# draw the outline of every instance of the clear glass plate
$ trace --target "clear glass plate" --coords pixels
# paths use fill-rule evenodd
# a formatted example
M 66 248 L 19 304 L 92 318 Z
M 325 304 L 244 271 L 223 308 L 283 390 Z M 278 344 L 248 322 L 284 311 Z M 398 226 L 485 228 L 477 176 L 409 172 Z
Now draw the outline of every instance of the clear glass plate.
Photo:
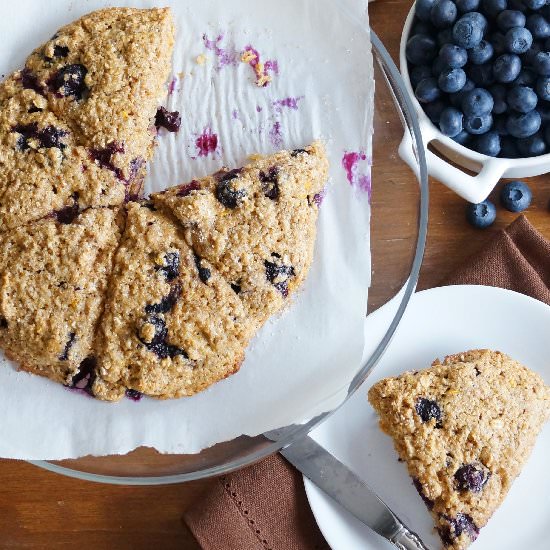
M 372 179 L 373 185 L 371 239 L 372 261 L 372 281 L 369 293 L 369 313 L 389 302 L 394 310 L 393 318 L 376 342 L 370 342 L 372 352 L 347 389 L 348 398 L 358 389 L 385 351 L 400 321 L 417 282 L 425 245 L 428 216 L 428 186 L 424 150 L 414 110 L 408 97 L 397 69 L 378 37 L 371 30 L 376 80 Z M 306 424 L 290 426 L 272 433 L 255 437 L 241 437 L 214 446 L 194 455 L 163 455 L 150 448 L 140 448 L 123 456 L 91 457 L 54 462 L 34 461 L 30 463 L 55 472 L 80 479 L 115 484 L 144 485 L 175 483 L 224 474 L 252 463 L 277 451 L 307 433 L 334 411 L 315 418 Z M 417 179 L 397 153 L 404 130 L 410 133 L 417 156 Z

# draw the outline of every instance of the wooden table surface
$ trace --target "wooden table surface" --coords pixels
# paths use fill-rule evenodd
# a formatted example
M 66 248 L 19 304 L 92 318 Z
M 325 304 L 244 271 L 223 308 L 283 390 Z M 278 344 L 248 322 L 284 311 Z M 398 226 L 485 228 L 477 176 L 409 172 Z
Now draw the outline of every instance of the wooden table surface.
M 100 549 L 134 550 L 156 548 L 164 550 L 179 549 L 197 550 L 198 546 L 182 521 L 182 513 L 195 502 L 211 481 L 194 482 L 185 484 L 151 488 L 110 486 L 78 481 L 47 472 L 23 462 L 0 460 L 0 549 L 23 548 L 93 550 Z M 436 182 L 430 182 L 430 217 L 428 243 L 419 288 L 428 288 L 435 285 L 471 254 L 484 245 L 497 230 L 509 224 L 515 216 L 499 209 L 497 223 L 488 230 L 478 231 L 468 226 L 464 219 L 464 201 Z M 372 26 L 396 60 L 398 51 L 400 31 L 411 2 L 407 0 L 377 0 L 370 8 Z M 550 238 L 550 216 L 548 209 L 550 186 L 546 185 L 543 177 L 530 180 L 535 193 L 534 203 L 527 213 L 528 219 L 544 234 Z M 395 226 L 399 228 L 400 214 L 398 206 L 395 213 Z

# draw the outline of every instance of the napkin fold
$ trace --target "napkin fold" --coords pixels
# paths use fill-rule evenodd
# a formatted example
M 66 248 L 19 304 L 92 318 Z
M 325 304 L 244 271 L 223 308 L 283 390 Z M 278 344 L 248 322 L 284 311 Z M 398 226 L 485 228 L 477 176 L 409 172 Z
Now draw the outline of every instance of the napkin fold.
M 213 487 L 202 500 L 185 513 L 184 519 L 197 540 L 204 550 L 307 550 L 324 550 L 329 548 L 316 524 L 306 498 L 301 475 L 280 456 L 276 454 L 250 467 L 217 479 Z M 444 281 L 443 285 L 470 284 L 500 287 L 523 293 L 550 305 L 550 243 L 521 215 L 506 229 L 499 232 L 491 242 Z

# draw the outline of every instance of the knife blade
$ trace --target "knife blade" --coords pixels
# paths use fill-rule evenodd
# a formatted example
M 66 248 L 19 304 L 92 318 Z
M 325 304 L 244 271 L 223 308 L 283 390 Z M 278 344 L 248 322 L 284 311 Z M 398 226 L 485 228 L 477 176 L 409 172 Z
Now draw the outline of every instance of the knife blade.
M 360 521 L 401 550 L 428 550 L 417 535 L 409 529 L 405 525 L 371 489 L 352 471 L 335 457 L 317 443 L 310 436 L 305 436 L 279 452 L 306 477 L 324 492 Z

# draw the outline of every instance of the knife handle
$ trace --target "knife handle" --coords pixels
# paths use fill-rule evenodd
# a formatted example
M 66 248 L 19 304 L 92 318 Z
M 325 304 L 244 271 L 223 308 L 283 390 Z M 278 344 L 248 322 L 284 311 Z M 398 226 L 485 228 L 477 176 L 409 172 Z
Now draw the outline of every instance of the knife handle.
M 390 538 L 390 542 L 400 550 L 428 550 L 424 545 L 419 537 L 413 532 L 402 526 L 397 533 Z

